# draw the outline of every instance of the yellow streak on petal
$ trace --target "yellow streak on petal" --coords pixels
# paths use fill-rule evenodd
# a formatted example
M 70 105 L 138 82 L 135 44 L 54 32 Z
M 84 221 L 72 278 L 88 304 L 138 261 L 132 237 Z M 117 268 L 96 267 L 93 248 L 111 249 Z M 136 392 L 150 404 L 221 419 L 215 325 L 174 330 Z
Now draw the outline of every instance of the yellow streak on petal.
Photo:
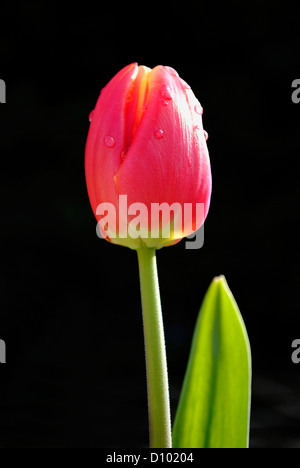
M 132 130 L 132 135 L 134 135 L 137 129 L 143 115 L 147 98 L 148 90 L 149 77 L 152 70 L 145 66 L 139 66 L 139 70 L 138 74 L 139 82 L 138 97 L 135 116 L 134 124 Z

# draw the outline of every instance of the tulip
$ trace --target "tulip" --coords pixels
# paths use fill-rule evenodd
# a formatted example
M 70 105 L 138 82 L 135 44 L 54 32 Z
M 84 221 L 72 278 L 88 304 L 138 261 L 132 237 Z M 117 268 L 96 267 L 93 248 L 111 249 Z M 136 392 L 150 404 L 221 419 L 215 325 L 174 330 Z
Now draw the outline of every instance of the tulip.
M 152 69 L 134 63 L 122 69 L 102 91 L 95 107 L 90 116 L 91 122 L 86 145 L 85 158 L 86 181 L 90 202 L 103 236 L 113 243 L 127 246 L 137 251 L 141 291 L 146 361 L 150 442 L 152 448 L 171 448 L 171 425 L 166 356 L 156 260 L 156 249 L 179 242 L 185 236 L 191 234 L 201 227 L 208 212 L 211 192 L 211 176 L 210 163 L 206 143 L 207 135 L 202 126 L 202 107 L 187 84 L 180 78 L 175 70 L 169 67 L 159 66 Z
M 87 188 L 92 209 L 99 224 L 102 235 L 109 241 L 135 249 L 145 246 L 156 249 L 179 242 L 184 237 L 191 234 L 200 228 L 206 217 L 209 207 L 211 192 L 211 174 L 209 157 L 206 141 L 207 135 L 202 126 L 202 108 L 188 84 L 180 78 L 175 70 L 166 66 L 158 66 L 152 69 L 133 63 L 120 70 L 101 92 L 95 108 L 90 117 L 91 121 L 85 150 L 85 167 Z M 139 236 L 131 235 L 134 216 L 139 212 Z M 169 218 L 154 213 L 154 207 L 169 206 Z M 106 207 L 114 206 L 115 223 L 107 223 Z M 120 196 L 126 196 L 126 207 L 132 207 L 128 212 L 120 202 Z M 133 209 L 138 206 L 146 207 L 142 213 Z M 190 210 L 186 217 L 186 209 L 188 205 Z M 199 206 L 203 208 L 200 215 Z

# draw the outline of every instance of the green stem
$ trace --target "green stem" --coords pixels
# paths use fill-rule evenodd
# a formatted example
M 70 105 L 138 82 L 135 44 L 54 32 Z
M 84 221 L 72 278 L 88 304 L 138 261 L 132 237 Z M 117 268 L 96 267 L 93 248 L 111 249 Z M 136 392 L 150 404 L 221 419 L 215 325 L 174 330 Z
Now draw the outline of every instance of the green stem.
M 169 396 L 166 353 L 165 346 L 163 325 L 156 260 L 156 253 L 154 248 L 141 248 L 137 250 L 139 267 L 141 293 L 143 314 L 144 337 L 145 347 L 147 379 L 150 443 L 151 448 L 172 448 Z

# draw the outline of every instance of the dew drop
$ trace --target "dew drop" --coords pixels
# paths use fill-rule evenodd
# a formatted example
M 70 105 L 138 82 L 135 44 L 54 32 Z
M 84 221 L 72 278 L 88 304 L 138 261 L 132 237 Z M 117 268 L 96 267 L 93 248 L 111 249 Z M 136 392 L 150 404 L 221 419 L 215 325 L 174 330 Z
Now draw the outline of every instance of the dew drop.
M 172 96 L 169 88 L 168 87 L 164 89 L 163 89 L 161 93 L 161 96 L 164 98 L 162 99 L 168 100 L 172 100 Z
M 89 115 L 89 122 L 91 122 L 93 118 L 94 110 L 92 110 Z
M 163 138 L 164 134 L 163 130 L 159 129 L 160 130 L 155 131 L 154 135 L 157 140 L 158 138 L 158 140 Z
M 199 126 L 197 124 L 195 127 L 194 125 L 194 130 L 197 131 L 199 130 Z
M 129 149 L 129 148 L 130 147 L 126 147 L 122 150 L 121 155 L 121 159 L 123 162 L 126 157 Z
M 202 115 L 203 113 L 203 109 L 201 105 L 200 104 L 196 104 L 194 108 L 195 112 L 199 115 Z
M 113 137 L 108 135 L 104 137 L 104 143 L 106 147 L 111 148 L 115 146 L 115 141 Z
M 208 133 L 204 130 L 204 136 L 206 141 L 207 141 L 209 136 L 208 137 Z

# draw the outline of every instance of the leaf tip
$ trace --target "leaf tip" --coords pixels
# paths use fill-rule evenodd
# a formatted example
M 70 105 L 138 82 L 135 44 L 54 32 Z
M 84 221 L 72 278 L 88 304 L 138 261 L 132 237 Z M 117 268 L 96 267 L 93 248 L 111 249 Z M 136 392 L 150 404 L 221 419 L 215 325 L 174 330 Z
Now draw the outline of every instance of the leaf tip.
M 224 275 L 223 274 L 218 276 L 217 276 L 213 278 L 213 284 L 214 284 L 218 287 L 224 289 L 229 289 L 228 284 Z
M 217 283 L 221 282 L 226 281 L 225 277 L 224 275 L 220 275 L 215 277 L 214 277 L 213 281 L 217 282 Z

